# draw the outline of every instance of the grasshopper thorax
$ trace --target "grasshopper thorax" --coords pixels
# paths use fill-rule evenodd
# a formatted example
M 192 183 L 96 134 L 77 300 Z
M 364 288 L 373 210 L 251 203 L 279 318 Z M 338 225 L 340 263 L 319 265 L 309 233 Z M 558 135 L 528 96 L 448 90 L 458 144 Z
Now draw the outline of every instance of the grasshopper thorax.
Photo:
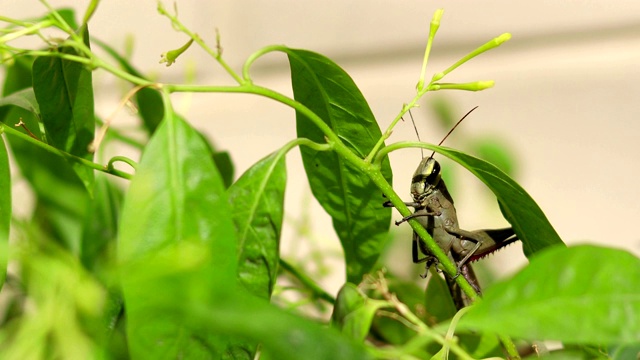
M 420 202 L 427 196 L 431 194 L 438 185 L 441 179 L 440 170 L 441 168 L 438 162 L 432 157 L 422 159 L 413 176 L 411 187 L 411 193 L 414 200 Z

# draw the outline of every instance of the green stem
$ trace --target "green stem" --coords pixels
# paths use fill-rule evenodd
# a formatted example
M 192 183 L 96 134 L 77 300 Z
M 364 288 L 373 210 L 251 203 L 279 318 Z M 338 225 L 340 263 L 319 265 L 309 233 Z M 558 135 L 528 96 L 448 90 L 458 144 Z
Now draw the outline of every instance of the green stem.
M 222 57 L 220 52 L 214 50 L 207 45 L 198 34 L 194 33 L 181 23 L 181 21 L 175 16 L 166 11 L 166 10 L 159 0 L 157 9 L 160 14 L 168 18 L 171 22 L 173 27 L 177 30 L 187 35 L 192 39 L 204 50 L 216 60 L 234 80 L 240 84 L 244 83 L 243 79 L 227 64 Z M 218 34 L 216 38 L 219 38 Z
M 31 137 L 21 132 L 16 130 L 5 124 L 0 124 L 0 129 L 9 135 L 17 137 L 53 154 L 60 156 L 71 162 L 77 162 L 95 170 L 116 176 L 126 179 L 131 179 L 132 175 L 122 171 L 108 167 L 68 153 L 62 150 L 53 147 L 45 143 Z
M 137 163 L 134 161 L 126 157 L 122 156 L 113 156 L 109 161 L 107 165 L 108 170 L 109 169 L 114 169 L 114 166 L 113 166 L 115 162 L 123 162 L 127 164 L 133 168 L 135 170 L 137 170 Z
M 369 163 L 383 145 L 385 140 L 388 139 L 396 125 L 410 109 L 417 106 L 416 104 L 425 93 L 430 90 L 430 86 L 433 81 L 428 84 L 430 85 L 425 87 L 426 70 L 430 53 L 435 36 L 440 25 L 440 21 L 444 12 L 444 9 L 437 9 L 430 23 L 430 30 L 422 65 L 420 77 L 417 86 L 417 95 L 407 104 L 403 105 L 402 109 L 387 128 L 383 135 L 374 146 L 364 161 Z
M 144 78 L 133 75 L 110 64 L 98 58 L 94 57 L 92 64 L 97 67 L 101 68 L 120 78 L 130 82 L 133 84 L 141 86 L 151 86 L 155 85 L 155 83 Z
M 166 84 L 161 86 L 171 92 L 214 92 L 254 94 L 272 99 L 288 106 L 305 116 L 319 128 L 340 154 L 348 158 L 348 160 L 362 168 L 364 164 L 362 160 L 345 146 L 339 138 L 325 122 L 321 118 L 308 108 L 301 103 L 287 96 L 270 89 L 248 83 L 237 86 L 211 86 L 189 85 L 180 85 Z
M 430 328 L 425 324 L 414 314 L 410 311 L 406 305 L 395 299 L 391 301 L 393 306 L 400 314 L 417 328 L 417 336 L 412 338 L 400 348 L 393 348 L 389 350 L 382 350 L 381 354 L 391 355 L 398 354 L 392 358 L 400 357 L 402 354 L 413 353 L 417 350 L 424 348 L 425 345 L 433 340 L 443 346 L 443 349 L 449 349 L 461 359 L 468 360 L 474 359 L 463 349 L 459 346 L 455 340 L 449 337 L 444 337 L 437 332 Z
M 245 62 L 243 66 L 242 71 L 243 78 L 247 81 L 251 81 L 249 72 L 250 68 L 257 59 L 263 56 L 268 53 L 272 52 L 281 51 L 286 53 L 284 46 L 280 45 L 272 45 L 260 49 L 249 56 Z
M 48 27 L 54 24 L 49 20 L 45 20 L 16 31 L 13 31 L 4 36 L 0 37 L 0 44 L 3 44 L 23 36 L 32 34 L 37 33 L 40 29 Z M 6 21 L 2 18 L 0 18 L 0 21 Z
M 25 21 L 11 18 L 1 15 L 0 16 L 0 22 L 3 22 L 17 26 L 24 27 L 28 27 L 34 24 L 32 23 L 34 22 Z
M 446 273 L 452 277 L 457 275 L 457 267 L 449 259 L 440 248 L 432 239 L 421 225 L 413 218 L 408 221 L 412 228 L 425 242 L 430 251 L 437 257 Z M 374 163 L 379 163 L 386 155 L 392 151 L 407 148 L 422 148 L 437 151 L 437 146 L 431 144 L 419 142 L 398 142 L 382 148 L 376 155 Z M 463 276 L 457 276 L 456 282 L 464 293 L 475 303 L 481 299 Z M 519 355 L 513 342 L 508 336 L 500 336 L 499 338 L 511 359 L 520 359 Z M 404 203 L 399 198 L 394 202 L 396 196 L 385 193 L 389 199 L 403 216 L 407 216 L 411 213 Z
M 511 339 L 510 337 L 503 335 L 499 335 L 498 337 L 503 345 L 503 346 L 505 350 L 509 355 L 509 359 L 512 360 L 517 360 L 521 359 L 520 355 L 514 343 Z
M 482 45 L 466 55 L 448 68 L 441 72 L 435 74 L 431 82 L 432 83 L 438 81 L 451 72 L 463 64 L 475 57 L 487 51 L 499 46 L 503 43 L 507 41 L 511 38 L 511 34 L 507 33 L 504 33 Z
M 426 75 L 426 70 L 430 53 L 435 36 L 440 25 L 440 21 L 442 17 L 444 10 L 439 8 L 435 13 L 430 24 L 430 32 L 428 38 L 427 45 L 425 49 L 425 53 L 423 57 L 423 62 L 420 77 L 417 86 L 418 93 L 422 90 L 424 86 Z
M 413 230 L 423 239 L 431 253 L 437 257 L 444 271 L 452 278 L 457 275 L 457 267 L 448 257 L 440 247 L 426 231 L 426 229 L 415 219 L 410 219 L 408 222 Z M 410 142 L 400 142 L 392 144 L 383 148 L 377 153 L 373 163 L 376 164 L 380 163 L 385 156 L 392 151 L 407 148 L 423 148 L 431 150 L 437 150 L 436 146 L 431 144 L 419 142 Z M 403 217 L 408 216 L 412 213 L 395 192 L 390 193 L 384 192 L 389 189 L 380 188 L 400 213 Z M 479 296 L 473 288 L 463 276 L 456 276 L 456 282 L 464 293 L 474 302 L 478 300 Z M 382 185 L 380 179 L 373 179 L 376 184 Z
M 281 267 L 295 277 L 306 288 L 311 291 L 314 297 L 324 300 L 332 304 L 335 304 L 336 300 L 335 298 L 319 286 L 315 281 L 285 260 L 281 258 L 279 263 Z

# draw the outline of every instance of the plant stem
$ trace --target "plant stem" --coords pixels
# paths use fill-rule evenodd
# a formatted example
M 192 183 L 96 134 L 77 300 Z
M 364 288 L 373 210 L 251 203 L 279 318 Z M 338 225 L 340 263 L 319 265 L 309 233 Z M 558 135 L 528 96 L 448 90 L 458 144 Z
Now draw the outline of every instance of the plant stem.
M 160 1 L 159 0 L 157 9 L 160 14 L 168 18 L 171 22 L 173 27 L 177 30 L 187 35 L 192 39 L 204 50 L 216 60 L 234 80 L 240 84 L 244 83 L 243 79 L 227 64 L 222 57 L 220 52 L 214 50 L 207 45 L 198 34 L 194 33 L 181 23 L 177 16 L 168 13 Z M 219 34 L 215 37 L 219 40 Z
M 503 346 L 505 350 L 509 355 L 509 359 L 513 360 L 517 360 L 521 359 L 521 358 L 514 343 L 509 336 L 499 335 L 498 337 L 503 345 Z
M 53 23 L 49 20 L 45 20 L 16 31 L 13 31 L 1 37 L 0 38 L 0 45 L 23 36 L 32 34 L 37 32 L 41 29 L 51 26 Z M 0 21 L 4 21 L 6 22 L 5 18 L 0 18 Z
M 113 156 L 109 161 L 107 167 L 109 169 L 114 169 L 113 164 L 116 162 L 123 162 L 127 164 L 133 168 L 135 171 L 137 168 L 137 163 L 134 161 L 126 157 L 122 156 Z
M 419 80 L 417 87 L 418 93 L 422 90 L 424 86 L 426 75 L 426 69 L 432 46 L 435 36 L 440 25 L 440 21 L 442 17 L 444 10 L 442 9 L 437 9 L 430 23 L 430 32 L 428 38 L 427 44 L 425 48 L 425 53 L 423 57 L 423 63 Z
M 319 286 L 315 281 L 292 265 L 285 260 L 281 258 L 279 263 L 281 267 L 292 275 L 299 280 L 302 285 L 306 288 L 312 292 L 313 296 L 317 298 L 322 299 L 332 304 L 335 304 L 336 299 L 331 295 Z
M 1 131 L 13 136 L 17 137 L 53 154 L 60 156 L 70 161 L 80 163 L 95 170 L 126 179 L 131 179 L 132 175 L 128 173 L 99 164 L 93 162 L 88 160 L 68 153 L 62 150 L 58 149 L 38 140 L 33 138 L 28 135 L 16 130 L 5 124 L 0 124 Z

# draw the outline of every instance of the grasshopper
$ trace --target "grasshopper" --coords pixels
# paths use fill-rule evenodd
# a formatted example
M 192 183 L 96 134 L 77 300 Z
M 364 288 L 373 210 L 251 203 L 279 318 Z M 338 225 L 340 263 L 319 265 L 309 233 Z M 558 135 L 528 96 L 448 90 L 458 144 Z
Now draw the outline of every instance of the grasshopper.
M 476 291 L 480 295 L 480 287 L 469 263 L 480 259 L 505 246 L 518 240 L 512 228 L 468 231 L 460 228 L 458 221 L 453 199 L 441 177 L 441 166 L 433 157 L 435 152 L 427 158 L 422 159 L 413 176 L 411 186 L 412 202 L 405 202 L 406 206 L 415 208 L 415 212 L 396 222 L 396 226 L 414 217 L 423 226 L 441 248 L 457 265 L 457 274 L 453 279 L 445 275 L 456 306 L 459 310 L 469 301 L 463 298 L 460 290 L 455 283 L 455 277 L 463 275 Z M 412 245 L 412 259 L 415 264 L 425 262 L 427 272 L 432 265 L 437 265 L 438 260 L 430 251 L 422 239 L 414 231 Z M 451 133 L 476 107 L 459 120 L 438 145 L 439 147 Z M 384 206 L 393 206 L 390 202 L 386 202 Z

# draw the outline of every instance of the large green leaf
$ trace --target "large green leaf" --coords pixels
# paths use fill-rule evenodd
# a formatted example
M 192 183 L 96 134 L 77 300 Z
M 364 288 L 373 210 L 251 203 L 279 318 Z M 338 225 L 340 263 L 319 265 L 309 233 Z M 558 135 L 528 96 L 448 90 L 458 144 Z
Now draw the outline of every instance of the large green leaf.
M 7 150 L 4 142 L 4 138 L 0 136 L 0 289 L 2 286 L 6 278 L 6 272 L 8 260 L 8 248 L 10 225 L 12 213 L 11 202 L 11 177 Z
M 94 105 L 91 72 L 89 68 L 80 63 L 52 56 L 36 58 L 33 65 L 33 89 L 40 108 L 42 120 L 46 131 L 47 142 L 59 149 L 91 161 L 94 155 L 89 151 L 89 146 L 94 138 Z M 73 162 L 72 166 L 90 193 L 91 193 L 94 179 L 93 170 L 81 164 Z M 60 53 L 79 55 L 73 47 L 62 47 L 57 49 Z M 88 30 L 85 26 L 81 32 L 87 46 L 89 46 L 89 37 Z
M 347 281 L 357 283 L 361 281 L 362 275 L 368 272 L 376 262 L 386 239 L 391 217 L 390 209 L 381 207 L 381 193 L 366 174 L 340 157 L 334 152 L 319 152 L 307 147 L 300 147 L 304 166 L 314 196 L 332 218 L 334 227 L 344 250 L 346 261 Z M 293 49 L 283 49 L 288 55 L 291 71 L 294 98 L 319 116 L 341 139 L 354 153 L 361 157 L 365 157 L 382 135 L 377 123 L 365 99 L 353 81 L 343 69 L 326 57 L 309 51 Z M 324 143 L 325 134 L 302 113 L 297 112 L 297 137 L 307 138 L 319 143 Z M 381 169 L 385 178 L 390 184 L 392 176 L 388 158 L 384 158 Z
M 213 307 L 216 301 L 234 287 L 236 276 L 237 243 L 230 208 L 220 176 L 212 161 L 209 150 L 198 133 L 177 116 L 169 116 L 157 129 L 144 151 L 135 175 L 125 196 L 118 241 L 118 257 L 124 268 L 121 278 L 127 316 L 127 328 L 129 347 L 133 358 L 201 358 L 221 354 L 230 343 L 192 326 L 194 319 L 185 318 L 175 311 L 162 311 L 168 305 L 178 309 L 196 304 Z
M 554 247 L 531 259 L 530 264 L 512 278 L 488 288 L 481 302 L 462 318 L 458 327 L 505 334 L 516 338 L 544 340 L 556 340 L 571 343 L 612 344 L 640 343 L 640 259 L 625 251 L 597 246 L 585 245 L 573 247 Z
M 284 208 L 284 192 L 286 184 L 285 152 L 281 151 L 272 154 L 261 160 L 244 173 L 228 190 L 228 194 L 238 235 L 239 245 L 238 257 L 239 271 L 238 277 L 241 284 L 253 294 L 261 298 L 269 299 L 275 284 L 279 259 L 279 244 Z
M 427 147 L 457 162 L 466 168 L 482 181 L 497 197 L 503 214 L 508 222 L 512 225 L 514 230 L 522 242 L 525 255 L 530 258 L 534 254 L 546 248 L 551 246 L 564 244 L 540 208 L 523 188 L 501 170 L 492 164 L 485 161 L 450 148 L 428 145 Z
M 80 239 L 90 198 L 83 184 L 73 169 L 71 163 L 60 157 L 33 145 L 22 139 L 15 137 L 8 137 L 14 157 L 22 175 L 27 179 L 36 196 L 35 214 L 33 220 L 39 227 L 48 232 L 50 238 L 55 240 L 76 255 L 80 254 Z M 13 128 L 21 119 L 32 134 L 40 139 L 44 138 L 40 128 L 39 108 L 32 88 L 31 71 L 33 59 L 20 57 L 16 59 L 15 63 L 7 68 L 7 75 L 3 90 L 4 97 L 0 102 L 4 106 L 0 106 L 0 115 L 5 123 Z M 16 128 L 26 134 L 28 133 L 23 128 Z
M 75 255 L 80 254 L 80 240 L 84 221 L 90 197 L 84 185 L 73 170 L 70 163 L 63 158 L 42 149 L 20 138 L 8 136 L 14 157 L 22 175 L 28 182 L 36 197 L 36 204 L 33 217 L 33 221 L 44 231 L 46 231 L 51 239 L 55 240 Z M 35 124 L 36 136 L 40 134 L 37 130 L 37 120 L 33 114 L 21 108 L 13 107 L 7 115 L 7 119 L 21 119 L 28 124 Z
M 261 342 L 261 358 L 283 360 L 316 360 L 337 359 L 362 360 L 371 358 L 362 345 L 339 334 L 336 329 L 326 327 L 313 321 L 296 316 L 254 297 L 243 296 L 239 294 L 231 294 L 228 299 L 224 300 L 215 307 L 193 307 L 182 310 L 211 330 L 230 335 L 239 336 Z M 225 359 L 235 358 L 229 355 Z

